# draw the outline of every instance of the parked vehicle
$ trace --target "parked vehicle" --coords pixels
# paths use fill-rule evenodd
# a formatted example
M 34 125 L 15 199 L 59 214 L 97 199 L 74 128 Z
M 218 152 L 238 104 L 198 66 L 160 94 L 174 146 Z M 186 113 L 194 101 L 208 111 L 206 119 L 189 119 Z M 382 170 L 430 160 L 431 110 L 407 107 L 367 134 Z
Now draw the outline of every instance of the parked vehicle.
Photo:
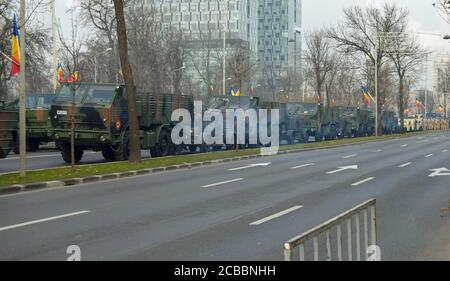
M 84 151 L 88 149 L 96 151 L 101 151 L 105 159 L 118 161 L 127 160 L 129 156 L 129 130 L 127 96 L 124 86 L 117 86 L 109 84 L 65 83 L 61 87 L 52 103 L 49 113 L 51 128 L 51 134 L 61 150 L 62 157 L 67 163 L 71 162 L 71 151 L 70 147 L 72 122 L 73 117 L 75 145 L 75 162 L 78 163 L 82 158 Z M 192 112 L 193 101 L 191 96 L 167 94 L 154 94 L 146 92 L 136 94 L 138 121 L 140 132 L 141 149 L 149 149 L 153 157 L 167 156 L 175 153 L 175 147 L 171 140 L 171 132 L 176 123 L 171 121 L 172 111 L 179 108 L 184 108 Z

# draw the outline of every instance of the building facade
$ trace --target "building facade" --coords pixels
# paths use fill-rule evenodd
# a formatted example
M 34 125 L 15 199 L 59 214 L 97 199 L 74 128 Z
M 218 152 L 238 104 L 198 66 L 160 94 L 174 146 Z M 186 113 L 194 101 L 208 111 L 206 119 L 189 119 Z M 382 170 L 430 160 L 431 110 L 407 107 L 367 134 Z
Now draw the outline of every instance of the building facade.
M 302 25 L 302 4 L 301 0 L 259 0 L 258 11 L 258 58 L 261 68 L 270 69 L 275 76 L 284 77 L 288 75 L 290 71 L 295 73 L 299 73 L 301 68 L 302 44 L 302 37 L 300 32 Z
M 443 114 L 447 117 L 449 116 L 448 108 L 448 104 L 450 100 L 450 93 L 449 95 L 450 87 L 450 54 L 440 54 L 435 57 L 433 64 L 433 91 L 435 96 L 436 96 L 440 106 L 442 107 L 447 114 Z
M 257 0 L 146 0 L 148 5 L 152 7 L 162 25 L 169 26 L 182 32 L 183 36 L 183 40 L 192 42 L 195 47 L 195 41 L 216 40 L 219 46 L 225 32 L 227 41 L 246 46 L 251 50 L 256 53 L 257 49 Z

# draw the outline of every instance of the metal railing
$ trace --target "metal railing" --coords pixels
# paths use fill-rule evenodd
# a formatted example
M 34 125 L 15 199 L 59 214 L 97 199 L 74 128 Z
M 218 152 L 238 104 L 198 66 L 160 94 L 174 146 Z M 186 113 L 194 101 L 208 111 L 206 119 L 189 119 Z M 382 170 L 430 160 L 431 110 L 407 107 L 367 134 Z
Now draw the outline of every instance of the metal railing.
M 319 236 L 325 235 L 326 259 L 329 262 L 332 258 L 332 249 L 336 250 L 338 262 L 343 260 L 343 246 L 342 239 L 343 233 L 342 228 L 346 226 L 347 242 L 347 260 L 352 261 L 354 252 L 356 255 L 356 260 L 361 261 L 361 240 L 364 240 L 365 248 L 365 260 L 368 260 L 368 252 L 369 246 L 377 245 L 376 216 L 376 199 L 371 199 L 359 205 L 316 227 L 311 229 L 300 235 L 284 243 L 284 257 L 285 261 L 292 261 L 294 258 L 294 252 L 297 247 L 299 251 L 298 255 L 299 261 L 305 261 L 305 244 L 312 239 L 313 243 L 313 249 L 314 261 L 319 261 Z M 336 245 L 333 249 L 331 234 L 335 227 L 335 231 Z M 353 229 L 355 233 L 356 251 L 353 248 L 353 241 L 352 237 Z M 362 214 L 363 234 L 363 239 L 361 239 L 361 216 Z M 369 243 L 369 230 L 370 231 L 370 245 Z M 352 227 L 352 222 L 354 222 L 354 230 Z

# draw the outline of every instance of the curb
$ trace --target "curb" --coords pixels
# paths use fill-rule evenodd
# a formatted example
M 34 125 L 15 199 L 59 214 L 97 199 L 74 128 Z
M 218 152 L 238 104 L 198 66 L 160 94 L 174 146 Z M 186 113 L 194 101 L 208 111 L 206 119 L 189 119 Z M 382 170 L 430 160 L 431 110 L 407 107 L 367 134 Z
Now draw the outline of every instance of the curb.
M 187 163 L 183 164 L 161 167 L 116 173 L 94 176 L 90 176 L 83 178 L 66 179 L 58 181 L 52 181 L 37 183 L 33 183 L 21 185 L 20 184 L 8 186 L 0 187 L 0 196 L 27 192 L 50 188 L 70 187 L 82 184 L 101 182 L 117 179 L 134 177 L 139 176 L 159 173 L 169 171 L 173 171 L 185 169 L 190 169 L 200 167 L 213 165 L 214 164 L 235 162 L 244 160 L 255 159 L 272 156 L 276 156 L 290 154 L 328 149 L 358 145 L 376 142 L 377 140 L 368 141 L 330 146 L 311 148 L 296 149 L 280 151 L 274 155 L 268 155 L 258 154 L 214 160 L 210 160 L 202 162 Z M 400 138 L 391 138 L 394 139 L 401 139 Z

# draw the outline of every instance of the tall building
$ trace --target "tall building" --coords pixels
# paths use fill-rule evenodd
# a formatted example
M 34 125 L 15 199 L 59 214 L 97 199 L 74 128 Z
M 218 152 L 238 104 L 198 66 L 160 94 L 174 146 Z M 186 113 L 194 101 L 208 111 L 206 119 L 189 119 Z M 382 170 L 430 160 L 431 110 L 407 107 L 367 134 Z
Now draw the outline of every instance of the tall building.
M 449 95 L 450 89 L 450 54 L 441 54 L 436 56 L 433 65 L 433 91 L 438 100 L 439 104 L 444 108 L 444 110 L 448 111 L 448 107 L 450 100 L 450 93 Z M 448 112 L 447 113 L 446 117 L 448 116 Z
M 302 44 L 302 39 L 299 31 L 302 25 L 302 5 L 301 0 L 259 0 L 258 11 L 258 58 L 261 68 L 272 71 L 274 76 L 284 77 L 290 74 L 289 72 L 299 73 L 301 68 Z
M 206 40 L 215 40 L 219 44 L 225 30 L 226 34 L 226 38 L 229 44 L 238 44 L 242 46 L 246 46 L 256 54 L 257 46 L 257 0 L 146 0 L 148 4 L 152 7 L 160 20 L 162 25 L 169 26 L 183 32 L 183 40 L 190 41 L 195 46 L 195 41 L 202 42 Z

